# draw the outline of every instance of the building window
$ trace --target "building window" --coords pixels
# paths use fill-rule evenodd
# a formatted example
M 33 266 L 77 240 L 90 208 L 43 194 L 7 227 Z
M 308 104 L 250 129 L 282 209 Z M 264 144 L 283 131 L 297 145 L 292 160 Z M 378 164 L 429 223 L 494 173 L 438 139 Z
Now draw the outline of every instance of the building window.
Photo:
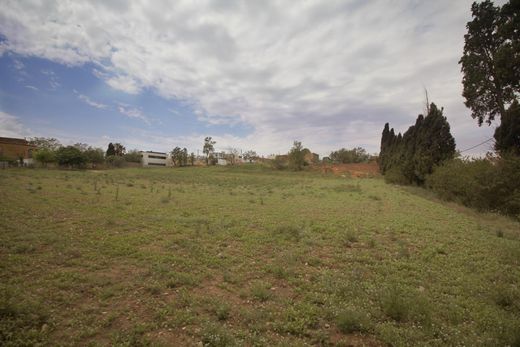
M 166 164 L 164 163 L 148 163 L 148 165 L 153 166 L 166 166 Z
M 148 158 L 157 159 L 164 159 L 165 161 L 166 157 L 162 156 L 149 155 Z

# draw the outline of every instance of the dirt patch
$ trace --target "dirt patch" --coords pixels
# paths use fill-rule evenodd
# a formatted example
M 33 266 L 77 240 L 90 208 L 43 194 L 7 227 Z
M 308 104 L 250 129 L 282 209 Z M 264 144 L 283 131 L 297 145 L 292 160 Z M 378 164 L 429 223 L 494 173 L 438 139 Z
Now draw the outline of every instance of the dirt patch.
M 374 162 L 372 163 L 366 163 L 344 164 L 330 164 L 318 165 L 314 167 L 315 170 L 319 170 L 323 173 L 331 173 L 338 176 L 343 175 L 348 175 L 352 177 L 360 178 L 373 177 L 379 175 L 379 168 L 378 163 Z

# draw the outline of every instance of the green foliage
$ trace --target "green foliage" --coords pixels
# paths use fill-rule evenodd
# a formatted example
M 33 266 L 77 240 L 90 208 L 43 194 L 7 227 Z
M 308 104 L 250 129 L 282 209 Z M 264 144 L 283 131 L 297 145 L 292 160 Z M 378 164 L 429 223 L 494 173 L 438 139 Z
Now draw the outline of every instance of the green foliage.
M 289 163 L 289 167 L 294 170 L 298 171 L 302 170 L 304 165 L 305 165 L 305 150 L 302 145 L 302 143 L 298 141 L 294 141 L 293 146 L 288 154 Z
M 73 167 L 80 167 L 85 164 L 87 160 L 84 154 L 81 150 L 74 146 L 68 146 L 59 148 L 56 152 L 56 158 L 57 162 L 61 165 Z
M 227 330 L 219 326 L 211 324 L 205 327 L 202 332 L 202 340 L 203 346 L 210 347 L 227 347 L 236 345 L 235 339 L 233 337 Z
M 180 147 L 175 147 L 171 152 L 171 157 L 174 165 L 177 166 L 186 166 L 188 163 L 188 153 L 186 148 L 181 149 Z
M 49 148 L 42 147 L 42 148 L 37 149 L 33 156 L 35 160 L 44 165 L 45 166 L 49 163 L 55 162 L 56 160 L 56 155 L 55 151 Z
M 442 198 L 451 201 L 455 201 L 480 210 L 496 211 L 517 217 L 520 213 L 520 158 L 513 156 L 507 156 L 496 160 L 482 159 L 473 160 L 465 159 L 454 159 L 437 168 L 427 179 L 426 186 L 430 188 Z
M 370 157 L 366 150 L 360 147 L 358 147 L 348 150 L 349 149 L 342 148 L 336 151 L 332 151 L 329 158 L 335 163 L 364 163 L 369 161 Z
M 54 138 L 36 137 L 32 137 L 29 142 L 33 145 L 37 147 L 39 149 L 46 149 L 53 152 L 57 150 L 62 146 L 58 140 Z
M 369 329 L 370 322 L 366 314 L 356 310 L 349 309 L 340 312 L 337 317 L 337 324 L 338 328 L 342 333 L 347 334 L 358 332 L 365 332 Z
M 207 137 L 204 139 L 203 152 L 206 156 L 206 165 L 209 165 L 210 161 L 210 157 L 211 157 L 214 151 L 214 145 L 217 143 L 211 139 L 213 138 L 211 137 Z
M 109 142 L 108 147 L 106 151 L 106 157 L 114 156 L 116 155 L 115 152 L 115 148 L 113 144 L 114 143 L 110 143 Z
M 102 149 L 98 148 L 95 148 L 89 147 L 83 152 L 86 160 L 86 162 L 94 164 L 100 164 L 104 162 L 104 153 Z
M 393 129 L 389 130 L 389 125 L 386 123 L 382 134 L 381 149 L 379 160 L 381 172 L 389 177 L 385 178 L 389 182 L 401 184 L 415 184 L 422 185 L 426 178 L 426 176 L 432 172 L 434 167 L 446 160 L 453 158 L 455 151 L 455 142 L 453 137 L 450 132 L 450 127 L 446 119 L 443 115 L 443 109 L 438 109 L 433 102 L 428 107 L 428 113 L 426 117 L 419 115 L 416 121 L 415 125 L 411 126 L 403 135 L 399 134 L 396 136 Z
M 286 160 L 284 156 L 277 155 L 271 162 L 271 165 L 273 169 L 279 170 L 283 170 L 288 168 L 289 164 L 287 158 Z
M 501 124 L 496 129 L 494 134 L 495 142 L 495 150 L 504 155 L 508 155 L 508 154 L 520 156 L 520 104 L 516 99 L 501 118 Z
M 112 155 L 113 156 L 107 156 L 105 159 L 107 164 L 110 166 L 118 168 L 124 167 L 126 164 L 124 157 Z
M 520 73 L 518 69 L 520 62 L 520 44 L 518 43 L 519 9 L 518 1 L 511 1 L 502 7 L 494 6 L 492 1 L 487 0 L 479 3 L 474 2 L 471 9 L 473 20 L 467 23 L 467 33 L 464 37 L 465 43 L 463 54 L 459 62 L 462 66 L 463 80 L 463 94 L 466 106 L 472 110 L 472 117 L 477 119 L 480 126 L 484 121 L 490 123 L 497 115 L 503 117 L 505 113 L 505 106 L 516 98 L 520 91 Z
M 124 159 L 126 162 L 141 163 L 142 159 L 142 154 L 136 149 L 132 150 L 131 150 L 124 154 Z

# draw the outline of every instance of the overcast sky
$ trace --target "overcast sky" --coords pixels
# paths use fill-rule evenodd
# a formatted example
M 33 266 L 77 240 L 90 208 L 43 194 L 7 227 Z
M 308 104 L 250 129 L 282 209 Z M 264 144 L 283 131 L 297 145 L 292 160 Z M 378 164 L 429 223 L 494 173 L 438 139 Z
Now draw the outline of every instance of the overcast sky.
M 265 154 L 286 152 L 295 139 L 321 156 L 341 147 L 362 146 L 372 153 L 378 152 L 382 128 L 387 121 L 398 131 L 405 131 L 424 110 L 424 87 L 428 90 L 431 101 L 444 108 L 460 151 L 492 137 L 495 125 L 479 127 L 463 104 L 460 65 L 466 22 L 471 19 L 471 1 L 365 1 L 115 1 L 0 1 L 0 136 L 52 136 L 65 143 L 84 142 L 105 148 L 109 141 L 121 142 L 129 149 L 169 151 L 176 146 L 186 147 L 191 151 L 201 150 L 204 136 L 213 136 L 219 150 L 233 147 Z M 488 143 L 464 154 L 484 153 L 491 148 Z

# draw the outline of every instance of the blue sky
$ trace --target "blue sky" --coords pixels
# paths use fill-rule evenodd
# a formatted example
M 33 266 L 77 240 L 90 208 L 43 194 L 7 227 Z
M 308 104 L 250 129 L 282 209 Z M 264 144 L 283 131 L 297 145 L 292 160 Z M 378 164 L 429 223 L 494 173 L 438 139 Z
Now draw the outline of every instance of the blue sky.
M 219 149 L 252 149 L 262 154 L 285 153 L 295 139 L 321 155 L 342 147 L 362 146 L 372 153 L 378 152 L 381 132 L 386 121 L 398 131 L 405 131 L 424 110 L 424 88 L 428 89 L 430 100 L 444 108 L 459 150 L 468 148 L 491 137 L 496 125 L 478 127 L 463 103 L 459 60 L 461 56 L 466 23 L 470 18 L 471 1 L 348 1 L 270 2 L 201 0 L 140 2 L 114 1 L 64 2 L 65 1 L 4 1 L 0 14 L 0 136 L 24 137 L 41 136 L 58 138 L 64 144 L 81 142 L 105 148 L 108 142 L 121 142 L 129 149 L 169 151 L 176 146 L 186 147 L 191 151 L 201 150 L 204 136 L 213 136 Z M 464 154 L 484 154 L 491 146 L 486 144 Z
M 206 133 L 212 136 L 222 136 L 228 133 L 232 133 L 237 136 L 246 136 L 252 129 L 245 124 L 213 124 L 199 120 L 189 102 L 159 96 L 151 90 L 145 89 L 136 94 L 131 94 L 117 90 L 109 86 L 95 74 L 96 68 L 91 64 L 76 66 L 68 66 L 37 57 L 27 57 L 12 53 L 8 53 L 0 57 L 0 74 L 2 78 L 0 93 L 1 111 L 11 115 L 16 115 L 25 129 L 20 133 L 5 133 L 10 136 L 50 136 L 59 138 L 65 143 L 84 142 L 104 148 L 109 141 L 125 142 L 128 148 L 153 149 L 145 146 L 156 146 L 163 150 L 170 149 L 165 144 L 153 138 L 179 138 L 200 133 Z M 150 138 L 143 142 L 138 139 L 132 139 L 132 136 Z M 188 146 L 188 143 L 177 143 L 181 146 Z

